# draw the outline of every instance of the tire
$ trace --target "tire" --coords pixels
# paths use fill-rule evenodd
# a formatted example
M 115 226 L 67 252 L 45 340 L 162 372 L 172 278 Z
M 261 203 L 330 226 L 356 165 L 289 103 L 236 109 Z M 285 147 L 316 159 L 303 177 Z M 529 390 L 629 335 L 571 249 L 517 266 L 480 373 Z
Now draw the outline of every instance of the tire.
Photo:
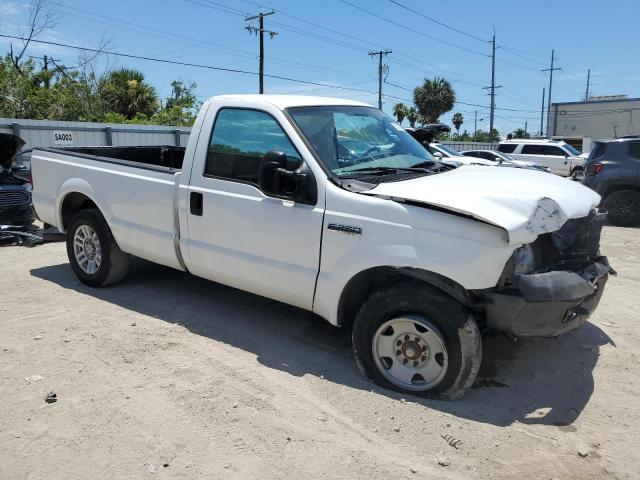
M 472 384 L 479 370 L 482 356 L 481 340 L 478 328 L 472 314 L 461 304 L 435 287 L 415 282 L 407 281 L 374 292 L 365 302 L 356 316 L 352 332 L 354 353 L 359 367 L 374 382 L 383 387 L 424 397 L 437 397 L 447 399 L 459 399 Z M 388 346 L 390 340 L 393 351 L 389 353 Z M 414 353 L 419 351 L 422 356 L 418 358 Z M 399 371 L 402 375 L 394 376 Z
M 604 200 L 602 206 L 608 213 L 607 217 L 611 224 L 618 226 L 631 226 L 640 223 L 640 193 L 632 190 L 618 190 L 608 195 Z
M 106 221 L 98 209 L 89 209 L 78 212 L 72 219 L 66 236 L 67 252 L 70 264 L 77 277 L 85 284 L 94 287 L 103 287 L 117 282 L 123 279 L 127 274 L 131 258 L 119 248 Z
M 569 177 L 571 180 L 581 182 L 584 176 L 584 171 L 583 167 L 575 167 L 571 172 Z

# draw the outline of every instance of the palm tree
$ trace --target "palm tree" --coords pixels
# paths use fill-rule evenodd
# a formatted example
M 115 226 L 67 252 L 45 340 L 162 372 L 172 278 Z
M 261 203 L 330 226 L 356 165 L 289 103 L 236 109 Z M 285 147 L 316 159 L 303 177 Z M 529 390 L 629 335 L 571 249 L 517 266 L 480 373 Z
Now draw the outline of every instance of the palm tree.
M 396 118 L 399 124 L 402 124 L 402 122 L 407 115 L 409 109 L 408 108 L 404 103 L 397 103 L 393 108 L 393 114 Z
M 526 133 L 524 129 L 522 128 L 518 128 L 512 133 L 512 137 L 517 139 L 524 138 L 525 138 Z
M 420 116 L 419 112 L 413 107 L 412 107 L 408 109 L 406 116 L 410 124 L 410 127 L 413 128 L 415 127 L 415 123 L 419 120 Z
M 132 119 L 141 114 L 143 115 L 150 116 L 157 112 L 160 103 L 155 88 L 145 82 L 144 74 L 136 70 L 124 68 L 111 72 L 101 83 L 99 87 L 100 96 L 105 106 L 105 110 L 118 113 L 125 116 L 128 119 Z
M 461 125 L 464 123 L 464 119 L 462 114 L 458 112 L 453 115 L 452 122 L 454 125 L 456 129 L 458 136 Z
M 437 122 L 440 116 L 453 108 L 456 98 L 454 89 L 448 81 L 441 77 L 436 77 L 432 80 L 425 78 L 423 85 L 415 88 L 414 93 L 414 101 L 419 113 L 423 115 L 429 123 L 433 123 Z

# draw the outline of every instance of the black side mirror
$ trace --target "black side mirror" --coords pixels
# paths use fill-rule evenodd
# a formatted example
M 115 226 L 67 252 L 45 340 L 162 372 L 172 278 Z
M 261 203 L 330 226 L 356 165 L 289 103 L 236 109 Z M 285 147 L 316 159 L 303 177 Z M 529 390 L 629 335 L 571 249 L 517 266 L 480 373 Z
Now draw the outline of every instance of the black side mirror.
M 262 157 L 259 174 L 259 187 L 266 194 L 278 197 L 287 198 L 297 201 L 303 200 L 305 196 L 305 189 L 308 177 L 307 173 L 296 170 L 291 170 L 287 169 L 287 155 L 281 151 L 271 150 Z

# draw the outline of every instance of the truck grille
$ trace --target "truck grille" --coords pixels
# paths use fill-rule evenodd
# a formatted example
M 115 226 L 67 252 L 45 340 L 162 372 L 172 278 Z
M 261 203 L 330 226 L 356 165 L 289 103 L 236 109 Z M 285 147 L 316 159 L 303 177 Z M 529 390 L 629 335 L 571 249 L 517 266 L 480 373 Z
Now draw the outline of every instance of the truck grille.
M 26 192 L 0 192 L 0 207 L 19 205 L 30 202 L 30 195 Z

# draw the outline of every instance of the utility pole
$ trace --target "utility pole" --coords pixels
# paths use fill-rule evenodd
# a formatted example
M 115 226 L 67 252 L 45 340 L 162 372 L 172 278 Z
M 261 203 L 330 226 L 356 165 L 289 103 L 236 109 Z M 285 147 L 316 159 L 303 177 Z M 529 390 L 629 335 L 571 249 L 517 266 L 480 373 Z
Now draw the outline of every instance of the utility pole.
M 474 137 L 473 135 L 474 141 L 475 141 L 477 133 L 477 110 L 475 110 L 474 115 Z
M 251 16 L 245 18 L 245 21 L 249 21 L 259 19 L 259 27 L 248 26 L 244 27 L 251 33 L 255 33 L 259 35 L 259 93 L 264 94 L 264 33 L 268 33 L 271 39 L 279 33 L 277 32 L 264 29 L 264 17 L 275 14 L 275 11 L 265 13 L 261 13 Z
M 48 74 L 48 56 L 44 54 L 43 61 L 43 69 L 45 73 L 44 82 L 45 88 L 48 89 L 50 88 L 50 80 Z
M 590 78 L 590 69 L 588 69 L 587 79 L 586 88 L 585 101 L 589 102 L 589 96 Z
M 495 27 L 493 35 L 491 42 L 492 44 L 492 53 L 491 86 L 482 88 L 489 90 L 489 94 L 491 98 L 490 105 L 490 116 L 489 137 L 492 142 L 491 135 L 494 129 L 495 100 L 495 90 L 502 87 L 495 85 L 495 55 L 496 51 L 495 32 Z
M 382 94 L 383 72 L 383 65 L 382 58 L 393 52 L 390 50 L 382 50 L 378 51 L 371 51 L 367 54 L 370 56 L 379 56 L 378 73 L 379 86 L 378 93 L 378 106 L 381 111 L 382 109 Z
M 549 84 L 548 96 L 547 109 L 547 137 L 549 136 L 550 120 L 550 110 L 551 106 L 552 90 L 553 72 L 556 70 L 561 70 L 560 66 L 554 68 L 555 52 L 556 51 L 552 50 L 551 61 L 551 65 L 549 69 L 544 69 L 540 71 L 550 71 Z
M 524 133 L 524 138 L 527 138 L 528 122 L 529 121 L 525 120 Z
M 544 112 L 545 92 L 545 88 L 543 87 L 542 97 L 541 108 L 540 128 L 540 136 L 541 138 L 544 134 L 543 124 L 544 116 Z

